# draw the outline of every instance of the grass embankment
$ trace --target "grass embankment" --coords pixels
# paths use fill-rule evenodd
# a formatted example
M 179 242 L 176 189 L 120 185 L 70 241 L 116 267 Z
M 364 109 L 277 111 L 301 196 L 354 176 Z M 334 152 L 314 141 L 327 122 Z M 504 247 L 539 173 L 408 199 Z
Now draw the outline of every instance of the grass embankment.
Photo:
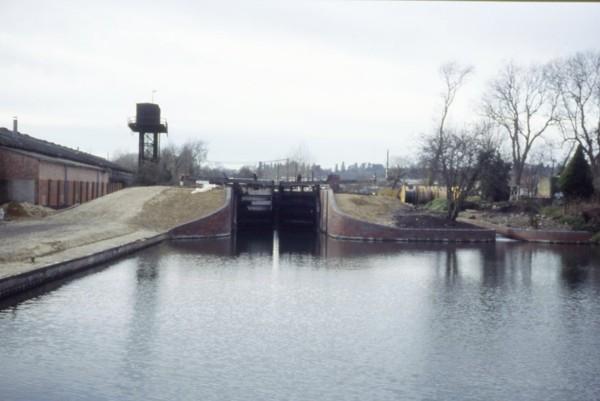
M 463 222 L 457 222 L 446 219 L 445 215 L 421 208 L 417 208 L 412 205 L 402 202 L 395 197 L 391 196 L 355 195 L 354 194 L 336 194 L 336 201 L 341 211 L 351 216 L 364 221 L 399 228 L 475 228 Z
M 214 189 L 208 192 L 194 193 L 189 189 L 179 188 L 169 188 L 146 202 L 145 202 L 141 211 L 132 221 L 134 223 L 146 228 L 150 228 L 156 230 L 167 230 L 172 228 L 177 225 L 185 223 L 191 220 L 200 218 L 213 212 L 223 205 L 225 200 L 225 191 L 218 189 Z
M 399 213 L 412 209 L 412 206 L 403 203 L 394 197 L 382 196 L 375 196 L 351 194 L 336 194 L 336 203 L 341 211 L 351 216 L 361 220 L 389 226 L 395 226 L 395 216 Z

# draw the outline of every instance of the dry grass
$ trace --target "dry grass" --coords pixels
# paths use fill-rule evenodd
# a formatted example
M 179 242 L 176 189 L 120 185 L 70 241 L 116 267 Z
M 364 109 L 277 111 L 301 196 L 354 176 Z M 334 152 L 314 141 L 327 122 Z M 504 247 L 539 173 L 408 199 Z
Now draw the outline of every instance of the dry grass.
M 341 211 L 349 215 L 358 219 L 380 224 L 391 226 L 395 226 L 395 216 L 403 211 L 413 210 L 411 205 L 404 204 L 397 199 L 389 196 L 376 196 L 345 194 L 335 194 L 336 202 Z
M 208 215 L 224 204 L 225 198 L 225 191 L 221 189 L 216 189 L 206 192 L 192 194 L 190 188 L 169 188 L 145 203 L 140 214 L 135 217 L 132 222 L 146 228 L 157 230 L 166 230 L 183 223 Z

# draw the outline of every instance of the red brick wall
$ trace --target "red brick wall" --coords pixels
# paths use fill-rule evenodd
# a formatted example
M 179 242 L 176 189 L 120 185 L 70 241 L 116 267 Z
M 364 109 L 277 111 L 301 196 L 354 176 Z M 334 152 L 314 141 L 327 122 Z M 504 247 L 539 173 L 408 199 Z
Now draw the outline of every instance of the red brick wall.
M 65 165 L 57 162 L 41 161 L 39 164 L 39 183 L 41 190 L 46 191 L 38 194 L 39 204 L 55 207 L 62 207 L 85 202 L 95 199 L 102 195 L 100 189 L 108 184 L 109 175 L 108 172 L 98 171 L 97 169 L 78 166 Z M 65 196 L 64 188 L 65 184 L 67 187 L 67 192 Z M 64 180 L 66 175 L 67 181 Z
M 80 181 L 48 180 L 40 180 L 37 180 L 38 191 L 37 192 L 37 203 L 41 205 L 53 207 L 61 207 L 70 206 L 77 203 L 83 203 L 123 188 L 122 183 L 101 183 Z
M 37 159 L 4 149 L 0 148 L 0 179 L 38 179 L 39 163 Z
M 49 182 L 49 195 L 48 202 L 49 206 L 54 207 L 58 207 L 58 198 L 57 200 L 58 192 L 58 181 L 54 180 L 48 180 Z
M 71 205 L 74 203 L 73 200 L 73 194 L 74 196 L 73 187 L 73 183 L 72 181 L 68 181 L 64 183 L 66 187 L 65 200 L 65 205 Z
M 32 200 L 41 205 L 55 207 L 62 207 L 88 201 L 123 188 L 123 183 L 109 183 L 109 173 L 90 168 L 60 164 L 60 162 L 40 161 L 34 157 L 23 155 L 9 149 L 0 148 L 0 180 L 34 180 L 36 189 Z M 65 182 L 65 172 L 67 178 Z
M 49 181 L 46 180 L 42 181 L 38 181 L 37 190 L 37 195 L 38 193 L 37 199 L 37 203 L 41 205 L 48 205 L 48 182 Z

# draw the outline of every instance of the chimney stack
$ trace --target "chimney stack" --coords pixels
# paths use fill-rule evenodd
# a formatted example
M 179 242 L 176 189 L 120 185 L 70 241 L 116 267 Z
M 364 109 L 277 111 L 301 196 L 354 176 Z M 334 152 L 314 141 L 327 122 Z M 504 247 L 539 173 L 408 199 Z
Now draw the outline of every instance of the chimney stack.
M 13 133 L 16 134 L 18 133 L 18 123 L 17 116 L 16 116 L 14 117 L 13 118 Z

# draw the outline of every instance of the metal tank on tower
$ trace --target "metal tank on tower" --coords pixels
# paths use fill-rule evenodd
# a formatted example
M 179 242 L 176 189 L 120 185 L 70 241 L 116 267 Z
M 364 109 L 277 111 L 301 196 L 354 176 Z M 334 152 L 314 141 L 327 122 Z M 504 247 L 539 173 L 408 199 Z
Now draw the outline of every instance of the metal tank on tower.
M 136 117 L 128 119 L 128 125 L 131 130 L 139 133 L 139 144 L 138 165 L 141 169 L 144 163 L 158 163 L 160 156 L 160 133 L 168 133 L 168 125 L 165 119 L 161 119 L 161 110 L 157 103 L 138 103 L 136 106 Z

